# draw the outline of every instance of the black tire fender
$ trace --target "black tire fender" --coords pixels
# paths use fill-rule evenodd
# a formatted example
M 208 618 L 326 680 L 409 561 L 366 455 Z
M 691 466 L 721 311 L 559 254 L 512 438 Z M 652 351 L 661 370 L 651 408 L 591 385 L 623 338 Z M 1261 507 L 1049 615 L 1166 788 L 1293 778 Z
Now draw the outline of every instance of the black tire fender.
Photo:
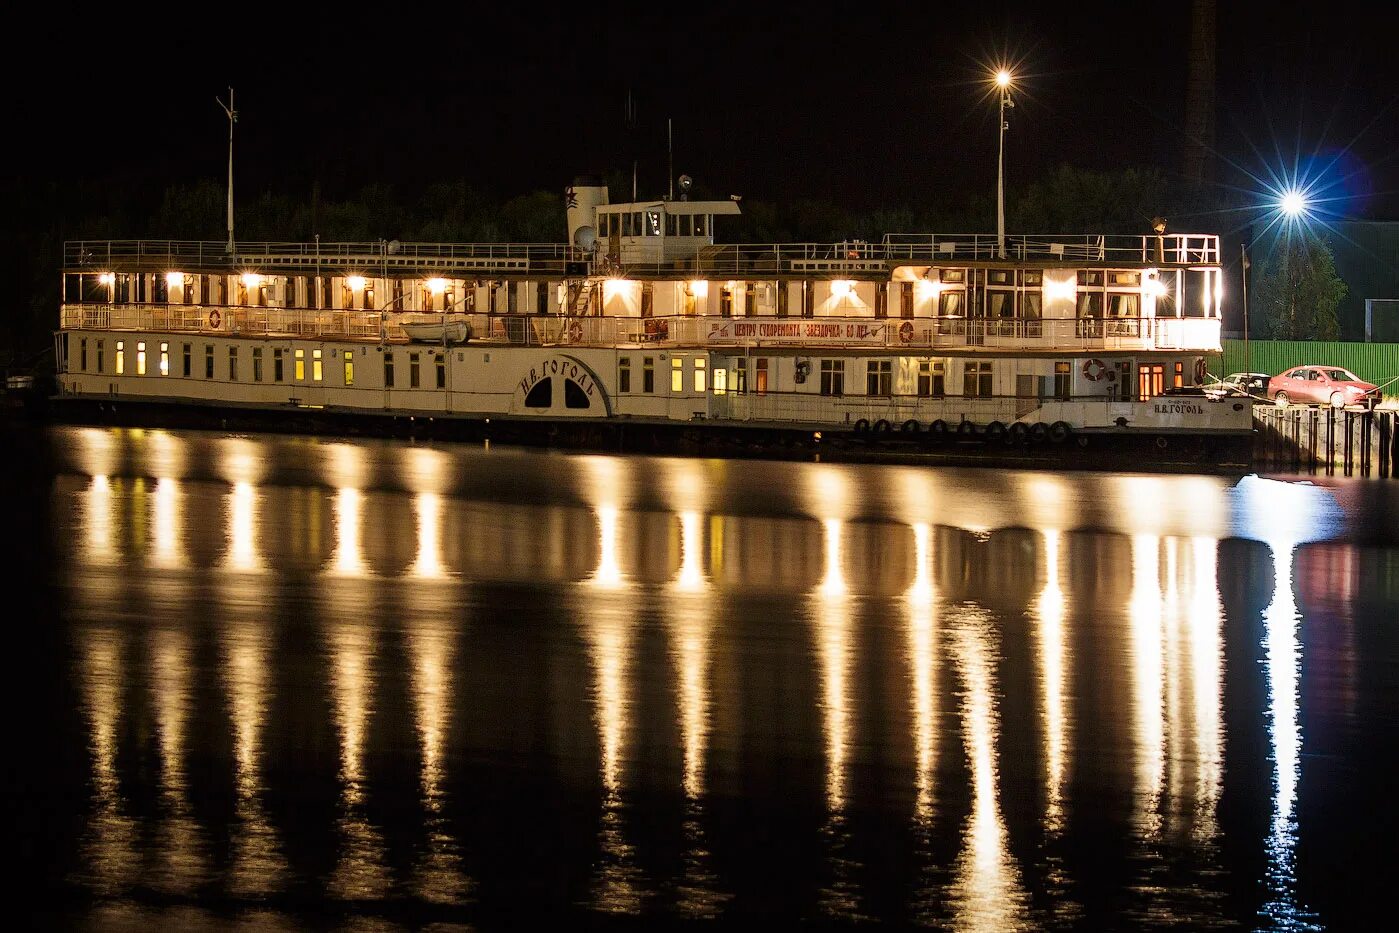
M 867 433 L 870 429 L 870 421 L 864 418 L 860 418 L 855 421 L 853 425 L 853 429 L 855 433 L 860 434 Z
M 1061 420 L 1053 423 L 1049 428 L 1049 438 L 1051 442 L 1058 444 L 1067 440 L 1072 433 L 1072 427 L 1066 422 Z
M 920 429 L 920 423 L 915 419 L 910 418 L 904 421 L 901 426 L 901 431 L 906 434 L 916 434 Z

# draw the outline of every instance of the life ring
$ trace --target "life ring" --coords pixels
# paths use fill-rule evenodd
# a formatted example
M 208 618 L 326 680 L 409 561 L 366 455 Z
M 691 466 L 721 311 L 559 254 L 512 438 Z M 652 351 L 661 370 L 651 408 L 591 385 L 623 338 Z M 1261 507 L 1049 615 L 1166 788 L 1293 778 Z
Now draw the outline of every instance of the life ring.
M 1087 380 L 1096 382 L 1102 378 L 1107 370 L 1106 365 L 1099 359 L 1094 358 L 1085 361 L 1082 367 L 1082 371 L 1084 376 Z
M 1207 371 L 1204 358 L 1197 358 L 1194 368 L 1195 385 L 1203 385 L 1206 379 Z
M 209 311 L 208 318 L 208 322 L 211 329 L 219 329 L 221 322 L 221 313 L 216 309 Z
M 913 339 L 914 329 L 911 321 L 905 321 L 900 325 L 898 333 L 901 343 L 906 344 L 910 343 Z
M 581 342 L 583 333 L 582 326 L 580 321 L 574 320 L 569 323 L 567 331 L 569 341 L 572 343 L 577 343 Z

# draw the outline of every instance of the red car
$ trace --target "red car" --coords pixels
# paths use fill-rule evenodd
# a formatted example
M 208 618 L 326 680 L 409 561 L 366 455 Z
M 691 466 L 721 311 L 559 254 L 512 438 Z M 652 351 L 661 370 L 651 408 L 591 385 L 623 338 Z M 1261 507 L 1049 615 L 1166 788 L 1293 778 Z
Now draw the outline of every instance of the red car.
M 1336 409 L 1358 404 L 1373 409 L 1380 399 L 1377 386 L 1361 380 L 1348 370 L 1336 366 L 1306 365 L 1292 368 L 1269 379 L 1266 395 L 1280 406 L 1294 403 L 1328 405 Z

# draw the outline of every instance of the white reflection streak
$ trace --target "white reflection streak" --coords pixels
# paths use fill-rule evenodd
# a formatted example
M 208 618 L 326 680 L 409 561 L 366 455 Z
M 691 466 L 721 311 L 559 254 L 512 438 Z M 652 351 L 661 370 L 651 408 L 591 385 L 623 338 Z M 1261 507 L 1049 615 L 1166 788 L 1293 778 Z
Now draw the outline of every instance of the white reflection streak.
M 595 509 L 599 528 L 598 565 L 591 579 L 592 584 L 603 589 L 615 589 L 622 586 L 623 581 L 618 559 L 617 537 L 618 521 L 618 508 L 610 505 L 602 505 Z
M 98 893 L 115 893 L 133 881 L 138 867 L 136 821 L 122 811 L 116 764 L 117 727 L 122 710 L 121 681 L 123 670 L 123 652 L 120 635 L 111 629 L 89 629 L 82 634 L 82 681 L 90 732 L 91 776 L 93 803 L 83 847 L 93 884 Z
M 114 561 L 113 508 L 113 494 L 108 476 L 99 474 L 93 476 L 88 490 L 84 523 L 87 528 L 87 558 L 90 563 L 102 564 Z
M 340 779 L 342 794 L 339 827 L 344 839 L 339 862 L 328 886 L 337 897 L 349 900 L 378 899 L 385 895 L 389 878 L 383 862 L 383 843 L 362 812 L 364 801 L 363 748 L 370 716 L 370 698 L 374 685 L 370 669 L 373 633 L 363 622 L 333 624 L 330 633 L 332 697 L 341 742 Z
M 1167 733 L 1165 744 L 1170 773 L 1167 785 L 1168 811 L 1172 822 L 1180 818 L 1184 803 L 1183 785 L 1186 756 L 1184 737 L 1184 683 L 1181 673 L 1184 663 L 1181 634 L 1183 623 L 1181 616 L 1180 581 L 1181 568 L 1179 559 L 1180 539 L 1173 536 L 1164 539 L 1165 563 L 1163 578 L 1163 690 L 1165 709 L 1164 719 Z
M 169 892 L 189 891 L 202 871 L 203 854 L 199 850 L 197 829 L 190 810 L 182 758 L 185 739 L 186 718 L 190 705 L 190 680 L 188 636 L 180 627 L 161 627 L 150 632 L 153 667 L 151 684 L 153 708 L 156 712 L 161 761 L 160 780 L 167 814 L 161 825 L 162 844 L 158 848 L 166 863 L 160 887 Z
M 1154 838 L 1161 829 L 1159 806 L 1163 779 L 1164 759 L 1162 630 L 1159 555 L 1160 539 L 1153 535 L 1134 535 L 1132 540 L 1133 584 L 1129 609 L 1130 613 L 1135 732 L 1137 748 L 1137 819 L 1143 838 Z
M 934 605 L 937 596 L 931 573 L 931 525 L 917 522 L 913 527 L 915 538 L 915 579 L 906 594 L 909 616 L 909 656 L 911 662 L 916 785 L 915 818 L 918 824 L 926 828 L 932 824 L 936 743 L 937 695 L 935 687 L 938 648 Z
M 337 492 L 335 503 L 336 531 L 336 550 L 334 560 L 334 570 L 337 575 L 354 577 L 365 576 L 365 565 L 362 557 L 360 543 L 360 522 L 363 498 L 358 488 L 342 487 Z
M 1197 748 L 1195 839 L 1199 842 L 1210 841 L 1217 834 L 1216 811 L 1221 789 L 1223 758 L 1223 721 L 1222 704 L 1223 655 L 1220 627 L 1222 615 L 1217 585 L 1217 542 L 1211 538 L 1197 537 L 1192 540 L 1194 600 L 1190 611 L 1192 687 L 1194 726 Z
M 704 580 L 701 566 L 702 562 L 701 545 L 702 536 L 701 515 L 693 510 L 680 513 L 681 531 L 681 567 L 675 586 L 683 592 L 696 592 L 702 588 Z
M 184 564 L 184 556 L 179 546 L 180 536 L 180 493 L 178 481 L 170 478 L 161 478 L 156 481 L 153 499 L 153 532 L 154 542 L 153 565 L 161 569 L 176 569 Z
M 229 540 L 227 562 L 230 568 L 240 571 L 254 571 L 260 569 L 261 563 L 256 544 L 256 493 L 250 482 L 235 482 L 229 497 Z
M 972 782 L 972 810 L 966 826 L 963 851 L 959 854 L 956 876 L 951 895 L 956 930 L 1012 930 L 1028 928 L 1026 899 L 1006 843 L 1006 830 L 999 810 L 997 749 L 999 726 L 994 670 L 996 650 L 994 631 L 983 611 L 966 606 L 952 631 L 952 657 L 963 682 L 961 713 L 964 743 Z
M 1296 796 L 1300 775 L 1301 734 L 1298 701 L 1300 654 L 1298 627 L 1300 620 L 1292 585 L 1294 543 L 1273 541 L 1270 545 L 1273 554 L 1275 586 L 1273 600 L 1265 611 L 1265 662 L 1269 698 L 1268 725 L 1275 763 L 1273 816 L 1266 846 L 1268 861 L 1266 880 L 1269 897 L 1260 912 L 1278 929 L 1319 929 L 1313 914 L 1297 901 L 1295 851 L 1297 841 Z
M 260 739 L 267 700 L 266 648 L 257 622 L 247 619 L 231 621 L 225 648 L 224 669 L 234 732 L 235 780 L 235 813 L 240 825 L 234 836 L 230 890 L 236 896 L 266 893 L 276 887 L 284 868 L 274 831 L 263 811 L 260 797 L 261 783 Z M 248 599 L 256 605 L 256 595 L 248 594 Z
M 443 506 L 441 495 L 430 492 L 420 492 L 413 497 L 417 519 L 417 555 L 411 571 L 414 576 L 426 579 L 437 579 L 445 576 L 441 553 L 441 521 Z
M 425 822 L 428 846 L 419 866 L 418 893 L 426 900 L 436 903 L 460 903 L 469 889 L 469 882 L 462 873 L 456 846 L 447 832 L 443 809 L 446 775 L 443 761 L 452 692 L 452 627 L 448 622 L 420 618 L 408 636 L 413 663 L 412 678 L 418 731 L 422 748 L 421 794 L 427 815 Z
M 1041 660 L 1041 686 L 1043 695 L 1047 794 L 1045 823 L 1047 832 L 1053 836 L 1063 829 L 1063 795 L 1068 729 L 1064 695 L 1065 663 L 1065 641 L 1063 627 L 1065 612 L 1065 598 L 1059 582 L 1060 532 L 1045 529 L 1045 584 L 1038 601 L 1038 637 Z
M 824 710 L 828 760 L 827 807 L 833 814 L 842 811 L 845 803 L 845 770 L 847 750 L 848 710 L 847 694 L 848 650 L 849 635 L 845 601 L 847 590 L 843 576 L 841 546 L 842 522 L 837 519 L 826 519 L 823 523 L 825 546 L 825 573 L 819 592 L 817 624 L 822 669 Z

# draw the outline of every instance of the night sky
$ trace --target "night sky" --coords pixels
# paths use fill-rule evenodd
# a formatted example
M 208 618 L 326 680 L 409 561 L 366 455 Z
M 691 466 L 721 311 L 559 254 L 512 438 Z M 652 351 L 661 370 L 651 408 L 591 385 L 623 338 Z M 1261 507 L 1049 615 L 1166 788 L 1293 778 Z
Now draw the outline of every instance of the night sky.
M 996 117 L 985 76 L 995 61 L 1014 62 L 1019 85 L 1007 140 L 1007 194 L 1060 162 L 1095 170 L 1146 164 L 1180 180 L 1190 2 L 1166 4 L 822 4 L 786 9 L 758 5 L 577 5 L 572 13 L 529 4 L 505 14 L 382 5 L 368 14 L 345 7 L 291 15 L 281 7 L 228 7 L 234 41 L 214 37 L 219 9 L 201 7 L 199 23 L 178 14 L 143 24 L 120 12 L 53 14 L 33 32 L 8 31 L 13 53 L 5 65 L 14 184 L 103 180 L 122 189 L 157 192 L 167 184 L 224 177 L 227 122 L 214 97 L 237 91 L 237 191 L 305 194 L 317 180 L 325 197 L 343 197 L 372 182 L 408 192 L 431 182 L 457 180 L 503 197 L 538 189 L 561 190 L 577 172 L 638 169 L 642 197 L 666 192 L 666 118 L 673 119 L 675 173 L 688 172 L 713 194 L 776 202 L 807 196 L 855 209 L 891 208 L 915 199 L 959 200 L 969 189 L 995 193 Z M 1300 164 L 1319 179 L 1334 215 L 1399 220 L 1399 74 L 1391 29 L 1349 4 L 1249 3 L 1219 3 L 1217 55 L 1217 183 L 1257 188 L 1247 177 Z M 628 92 L 635 99 L 635 127 L 624 121 Z

